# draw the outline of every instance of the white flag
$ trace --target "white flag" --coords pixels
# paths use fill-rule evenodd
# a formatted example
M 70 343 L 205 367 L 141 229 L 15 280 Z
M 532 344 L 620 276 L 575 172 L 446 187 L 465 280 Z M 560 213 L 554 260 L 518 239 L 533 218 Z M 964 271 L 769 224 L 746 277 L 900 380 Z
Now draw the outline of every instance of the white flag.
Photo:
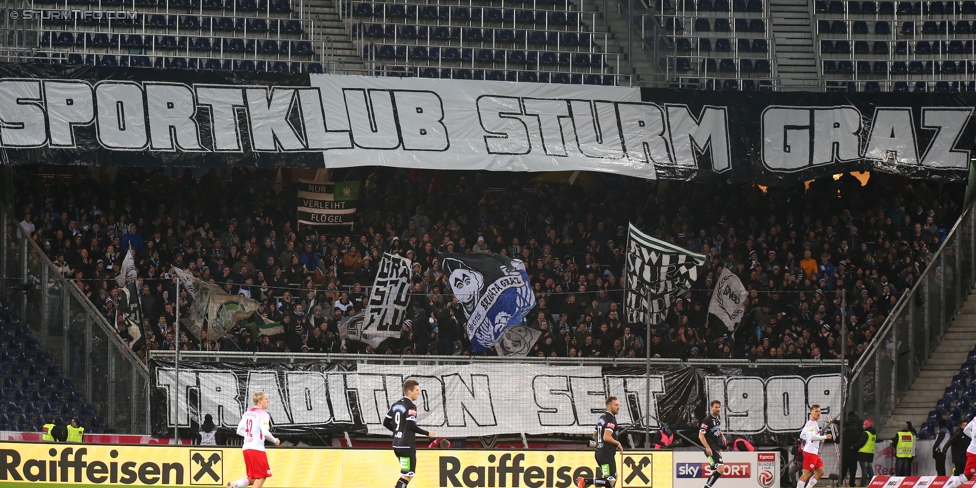
M 524 357 L 528 355 L 534 345 L 542 335 L 541 331 L 529 328 L 522 325 L 510 327 L 495 345 L 495 349 L 499 356 L 515 356 Z
M 710 301 L 708 312 L 718 317 L 726 326 L 728 330 L 733 331 L 744 315 L 744 303 L 747 292 L 738 277 L 727 268 L 723 268 L 719 276 Z
M 193 275 L 189 272 L 173 265 L 173 270 L 180 282 L 181 287 L 187 290 L 191 297 L 196 298 L 197 294 Z
M 136 282 L 138 273 L 137 269 L 134 262 L 133 252 L 130 245 L 123 260 L 119 274 L 116 278 L 118 285 L 123 288 Z

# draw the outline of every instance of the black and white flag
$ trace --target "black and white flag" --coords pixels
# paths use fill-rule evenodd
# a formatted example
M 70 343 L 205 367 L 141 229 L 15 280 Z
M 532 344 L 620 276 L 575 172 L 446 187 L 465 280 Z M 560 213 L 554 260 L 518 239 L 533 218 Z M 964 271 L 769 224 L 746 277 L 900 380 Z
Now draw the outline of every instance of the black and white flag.
M 626 264 L 626 288 L 625 311 L 628 322 L 655 325 L 663 321 L 674 297 L 690 288 L 697 278 L 697 268 L 704 264 L 705 256 L 694 253 L 642 233 L 631 225 L 629 231 Z
M 723 268 L 720 274 L 712 295 L 708 310 L 709 313 L 721 319 L 729 331 L 733 331 L 744 315 L 744 303 L 747 292 L 738 277 L 727 268 Z
M 402 323 L 406 317 L 407 307 L 409 303 L 409 293 L 412 262 L 408 259 L 394 254 L 385 253 L 380 263 L 369 297 L 362 326 L 351 328 L 350 332 L 356 331 L 359 337 L 350 337 L 356 340 L 369 343 L 376 347 L 384 340 L 389 337 L 399 337 Z

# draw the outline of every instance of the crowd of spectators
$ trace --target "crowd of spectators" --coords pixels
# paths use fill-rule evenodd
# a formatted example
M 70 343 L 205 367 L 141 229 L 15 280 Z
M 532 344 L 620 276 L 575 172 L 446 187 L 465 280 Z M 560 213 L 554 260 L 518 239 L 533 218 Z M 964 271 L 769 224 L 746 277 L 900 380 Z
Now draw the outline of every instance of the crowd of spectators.
M 214 172 L 169 177 L 159 170 L 129 169 L 108 175 L 41 178 L 25 174 L 15 202 L 23 230 L 38 242 L 62 273 L 96 305 L 140 355 L 149 349 L 339 352 L 391 354 L 471 354 L 463 314 L 439 268 L 438 253 L 501 253 L 524 260 L 538 302 L 525 324 L 543 332 L 531 356 L 644 357 L 647 350 L 654 357 L 707 358 L 834 358 L 840 355 L 842 292 L 847 305 L 849 358 L 857 359 L 902 293 L 916 282 L 960 214 L 964 185 L 914 181 L 875 173 L 865 185 L 851 175 L 778 189 L 747 185 L 664 182 L 600 175 L 576 184 L 540 181 L 539 175 L 406 171 L 358 168 L 334 177 L 363 182 L 354 226 L 313 227 L 296 224 L 294 184 L 276 184 L 271 170 L 235 170 L 223 180 Z M 644 324 L 628 324 L 622 310 L 624 254 L 628 221 L 655 237 L 707 256 L 695 287 L 675 301 L 663 323 L 653 325 L 646 345 Z M 231 294 L 243 294 L 261 302 L 260 314 L 284 326 L 285 334 L 257 338 L 254 328 L 238 327 L 219 338 L 175 336 L 176 300 L 185 311 L 193 299 L 184 289 L 177 297 L 172 267 L 179 267 Z M 363 309 L 382 253 L 400 254 L 414 260 L 410 304 L 400 339 L 389 339 L 377 348 L 339 337 L 338 320 Z M 711 291 L 722 267 L 735 272 L 749 291 L 743 321 L 733 332 L 707 312 Z M 126 249 L 134 250 L 139 279 L 133 290 L 140 299 L 126 298 L 115 281 Z M 137 302 L 143 323 L 134 329 L 123 316 Z

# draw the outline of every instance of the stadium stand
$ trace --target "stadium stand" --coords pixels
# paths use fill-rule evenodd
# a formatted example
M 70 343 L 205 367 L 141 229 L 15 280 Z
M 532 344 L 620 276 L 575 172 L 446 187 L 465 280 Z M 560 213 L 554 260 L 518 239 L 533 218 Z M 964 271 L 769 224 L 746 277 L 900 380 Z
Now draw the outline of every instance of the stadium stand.
M 573 1 L 541 0 L 525 3 L 483 1 L 456 5 L 431 5 L 419 2 L 349 2 L 345 4 L 351 13 L 350 33 L 377 76 L 418 76 L 422 77 L 611 85 L 619 84 L 619 55 L 609 55 L 603 48 L 607 43 L 606 35 L 599 35 L 592 30 L 593 14 L 583 13 Z
M 102 2 L 66 0 L 37 0 L 32 7 L 48 13 L 37 16 L 32 26 L 37 30 L 36 43 L 31 52 L 36 62 L 78 65 L 145 67 L 181 69 L 225 69 L 287 73 L 322 72 L 324 42 L 315 37 L 311 18 L 301 1 L 283 0 L 145 0 Z
M 107 427 L 105 419 L 97 414 L 95 407 L 86 401 L 70 379 L 66 378 L 60 366 L 56 365 L 42 344 L 32 337 L 31 331 L 9 307 L 7 301 L 0 301 L 0 386 L 3 390 L 3 400 L 0 404 L 0 431 L 39 431 L 48 418 L 55 417 L 59 425 L 66 425 L 66 420 L 76 416 L 90 433 L 115 433 L 113 429 Z
M 824 88 L 828 91 L 966 92 L 975 91 L 974 70 L 973 23 L 976 19 L 976 1 L 951 2 L 933 1 L 914 2 L 906 1 L 893 2 L 817 0 L 815 4 L 816 36 Z
M 149 306 L 141 344 L 121 333 L 136 351 L 175 348 L 171 263 L 233 293 L 247 293 L 264 303 L 262 312 L 277 321 L 288 315 L 296 326 L 266 345 L 238 330 L 235 335 L 201 342 L 185 336 L 181 342 L 187 349 L 333 352 L 362 350 L 366 346 L 338 338 L 335 308 L 360 309 L 382 252 L 400 253 L 418 262 L 414 272 L 415 307 L 400 340 L 384 344 L 380 352 L 437 353 L 440 338 L 463 342 L 462 351 L 471 352 L 454 316 L 434 252 L 503 252 L 526 261 L 539 306 L 528 315 L 529 324 L 547 333 L 532 354 L 550 356 L 643 356 L 643 328 L 636 325 L 629 335 L 616 312 L 623 300 L 619 277 L 623 264 L 621 250 L 628 219 L 659 237 L 710 256 L 698 284 L 669 311 L 665 325 L 653 332 L 662 339 L 649 346 L 662 357 L 757 358 L 832 358 L 838 353 L 840 289 L 847 288 L 848 317 L 855 336 L 848 345 L 856 362 L 903 290 L 912 287 L 958 216 L 961 187 L 947 185 L 938 190 L 918 181 L 895 194 L 889 176 L 873 175 L 865 186 L 852 177 L 813 183 L 808 190 L 728 186 L 719 189 L 679 183 L 680 190 L 659 193 L 643 181 L 602 175 L 598 184 L 567 186 L 531 180 L 532 175 L 496 177 L 492 186 L 482 174 L 454 173 L 433 193 L 429 176 L 409 180 L 391 169 L 346 177 L 365 181 L 356 230 L 319 233 L 294 223 L 294 191 L 274 192 L 271 175 L 236 170 L 232 180 L 222 182 L 215 173 L 172 180 L 152 171 L 124 170 L 114 184 L 99 184 L 87 178 L 50 182 L 24 174 L 17 205 L 25 219 L 20 224 L 44 246 L 52 260 L 114 324 L 118 298 L 114 277 L 130 241 L 137 253 L 141 292 Z M 737 270 L 751 293 L 746 318 L 735 336 L 705 321 L 711 284 L 723 266 Z M 771 201 L 792 201 L 795 212 L 777 211 Z M 645 202 L 639 212 L 628 211 L 621 202 Z M 190 305 L 188 294 L 180 294 L 181 308 Z M 642 216 L 659 215 L 653 223 Z
M 943 419 L 947 420 L 950 425 L 958 425 L 961 421 L 972 417 L 976 412 L 976 346 L 969 353 L 966 360 L 960 367 L 957 373 L 952 376 L 951 385 L 945 388 L 942 398 L 937 401 L 934 409 L 929 412 L 928 417 L 919 430 L 919 439 L 929 439 L 934 437 L 938 430 L 938 420 Z
M 648 24 L 658 22 L 667 38 L 660 50 L 663 54 L 660 61 L 662 69 L 666 70 L 669 87 L 688 89 L 762 91 L 772 90 L 775 71 L 771 47 L 771 33 L 766 2 L 762 0 L 683 0 L 657 2 L 656 15 L 641 15 L 634 19 L 646 46 L 652 47 L 658 37 L 651 34 L 655 30 Z

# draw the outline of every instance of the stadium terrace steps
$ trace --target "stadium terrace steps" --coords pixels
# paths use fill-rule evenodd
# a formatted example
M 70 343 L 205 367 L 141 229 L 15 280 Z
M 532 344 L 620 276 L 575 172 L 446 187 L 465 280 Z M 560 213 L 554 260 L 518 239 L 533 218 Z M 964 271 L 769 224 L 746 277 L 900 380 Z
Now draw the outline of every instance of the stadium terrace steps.
M 779 80 L 781 90 L 810 90 L 819 91 L 819 75 L 814 47 L 810 6 L 806 0 L 770 0 L 769 5 L 769 16 L 772 26 L 774 55 L 777 76 Z
M 626 57 L 627 29 L 635 29 L 628 20 L 625 11 L 620 11 L 621 6 L 619 2 L 608 3 L 595 0 L 582 0 L 582 11 L 598 13 L 594 30 L 598 36 L 605 32 L 609 34 L 606 45 L 604 46 L 605 52 L 609 53 L 608 62 L 614 63 L 618 53 L 620 61 L 619 72 L 624 75 L 630 75 L 634 77 L 632 83 L 636 85 L 642 80 L 653 80 L 653 74 L 654 70 L 652 61 L 641 47 L 642 42 L 639 32 L 633 32 L 633 58 Z M 607 6 L 607 12 L 603 11 L 602 6 Z M 637 8 L 638 2 L 634 2 Z
M 334 72 L 356 74 L 365 74 L 366 69 L 358 51 L 353 44 L 345 26 L 337 13 L 336 4 L 333 0 L 306 0 L 305 6 L 313 22 L 312 27 L 316 39 L 324 40 L 328 39 L 325 46 L 326 53 L 323 53 L 326 61 L 322 64 L 326 72 Z
M 957 316 L 948 320 L 953 320 L 932 356 L 919 373 L 914 384 L 903 396 L 891 417 L 879 434 L 883 438 L 890 438 L 894 436 L 900 423 L 910 421 L 916 429 L 920 428 L 937 401 L 943 397 L 944 390 L 951 385 L 953 376 L 958 372 L 976 341 L 976 294 L 971 293 Z

